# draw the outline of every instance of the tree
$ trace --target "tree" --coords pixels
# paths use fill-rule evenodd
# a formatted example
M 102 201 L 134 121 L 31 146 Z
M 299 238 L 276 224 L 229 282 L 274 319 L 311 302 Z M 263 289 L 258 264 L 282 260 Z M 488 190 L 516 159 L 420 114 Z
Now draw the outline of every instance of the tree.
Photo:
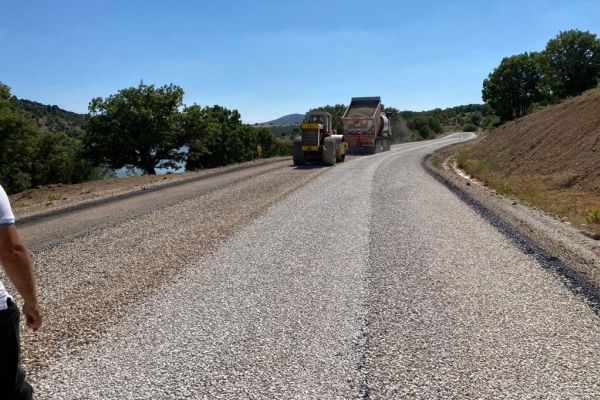
M 250 126 L 242 124 L 240 113 L 236 110 L 231 110 L 217 105 L 203 108 L 197 105 L 184 108 L 182 119 L 182 125 L 185 142 L 189 148 L 186 158 L 186 168 L 191 169 L 214 167 L 251 160 L 257 158 L 258 130 Z
M 471 124 L 475 126 L 480 126 L 482 117 L 481 114 L 482 113 L 476 112 L 472 114 L 471 113 L 470 120 L 469 118 Z
M 4 188 L 9 193 L 15 193 L 29 188 L 32 183 L 31 175 L 32 163 L 34 159 L 36 150 L 36 142 L 40 134 L 40 131 L 34 120 L 22 111 L 13 108 L 10 102 L 11 97 L 10 88 L 0 82 L 0 182 Z
M 183 136 L 188 149 L 186 156 L 186 169 L 195 169 L 208 167 L 212 165 L 213 153 L 216 149 L 216 143 L 217 139 L 220 134 L 220 124 L 215 120 L 211 116 L 208 109 L 204 109 L 198 105 L 195 104 L 184 108 L 181 119 Z
M 596 87 L 600 78 L 600 42 L 596 35 L 586 31 L 571 30 L 561 32 L 553 39 L 548 42 L 546 48 L 541 57 L 541 68 L 544 74 L 544 81 L 547 85 L 553 98 L 560 99 L 581 94 L 584 91 Z
M 100 178 L 111 174 L 104 166 L 99 166 L 84 157 L 82 144 L 80 140 L 69 136 L 62 132 L 44 132 L 29 113 L 20 108 L 22 103 L 10 95 L 10 90 L 7 86 L 0 83 L 0 182 L 10 194 L 28 189 L 33 186 L 55 183 L 75 183 Z
M 442 132 L 443 130 L 441 126 L 441 124 L 438 118 L 432 115 L 427 118 L 427 124 L 434 134 L 438 134 Z
M 84 143 L 87 154 L 94 160 L 101 163 L 106 163 L 113 168 L 132 166 L 140 168 L 149 174 L 155 174 L 155 168 L 178 167 L 176 163 L 184 159 L 184 155 L 180 148 L 184 142 L 180 128 L 180 116 L 179 109 L 182 105 L 184 90 L 173 84 L 157 87 L 140 82 L 139 86 L 123 89 L 105 99 L 98 97 L 90 101 L 89 110 L 91 115 L 84 139 Z
M 33 186 L 43 185 L 57 183 L 64 183 L 68 184 L 77 183 L 101 177 L 107 173 L 84 157 L 83 143 L 79 140 L 71 137 L 64 133 L 49 132 L 42 134 L 37 138 L 35 156 L 32 163 L 31 176 Z
M 520 117 L 528 113 L 533 103 L 542 99 L 539 86 L 540 78 L 536 63 L 537 53 L 524 53 L 519 55 L 504 58 L 496 69 L 484 80 L 482 94 L 483 100 L 490 105 L 503 120 L 509 120 Z

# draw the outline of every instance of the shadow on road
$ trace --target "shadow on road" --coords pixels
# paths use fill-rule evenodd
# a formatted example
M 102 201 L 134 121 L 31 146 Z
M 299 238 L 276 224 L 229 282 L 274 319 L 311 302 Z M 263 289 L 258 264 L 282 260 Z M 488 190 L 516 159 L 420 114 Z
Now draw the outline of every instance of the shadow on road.
M 296 165 L 292 164 L 291 167 L 300 170 L 310 170 L 314 169 L 327 168 L 331 167 L 331 166 L 324 164 L 315 163 L 313 164 Z

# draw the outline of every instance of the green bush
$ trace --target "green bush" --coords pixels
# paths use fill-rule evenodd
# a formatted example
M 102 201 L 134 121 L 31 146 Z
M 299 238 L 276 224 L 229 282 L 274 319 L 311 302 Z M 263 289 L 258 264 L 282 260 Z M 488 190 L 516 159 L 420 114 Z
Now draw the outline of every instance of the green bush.
M 474 124 L 470 123 L 468 123 L 463 126 L 463 132 L 474 132 L 478 129 L 477 128 Z

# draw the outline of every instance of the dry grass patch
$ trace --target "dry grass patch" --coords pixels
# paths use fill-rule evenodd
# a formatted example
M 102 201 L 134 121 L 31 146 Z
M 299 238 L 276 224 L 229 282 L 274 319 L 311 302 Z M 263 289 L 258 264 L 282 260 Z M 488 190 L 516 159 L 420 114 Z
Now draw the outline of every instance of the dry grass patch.
M 567 174 L 561 175 L 559 180 L 542 175 L 504 175 L 500 173 L 492 162 L 475 157 L 471 151 L 471 145 L 466 145 L 456 150 L 455 154 L 457 166 L 473 177 L 498 193 L 508 196 L 539 209 L 562 220 L 566 220 L 575 226 L 596 233 L 600 233 L 600 193 L 595 191 L 591 192 L 575 189 L 571 183 L 575 178 Z

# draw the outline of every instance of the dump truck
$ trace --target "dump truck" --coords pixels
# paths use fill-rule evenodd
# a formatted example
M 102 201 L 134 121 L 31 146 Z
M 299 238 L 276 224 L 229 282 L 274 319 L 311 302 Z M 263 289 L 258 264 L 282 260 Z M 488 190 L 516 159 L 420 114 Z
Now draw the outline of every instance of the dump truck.
M 384 108 L 380 97 L 354 97 L 342 117 L 342 124 L 344 137 L 348 145 L 348 153 L 355 154 L 373 154 L 377 152 L 386 151 L 391 149 L 392 139 L 392 134 L 390 116 L 384 112 Z
M 293 159 L 294 165 L 302 165 L 308 162 L 313 162 L 324 163 L 328 165 L 333 165 L 337 162 L 344 162 L 348 146 L 343 135 L 337 133 L 333 128 L 332 117 L 328 112 L 320 111 L 314 111 L 307 114 L 301 126 L 301 136 L 295 138 L 293 144 Z

